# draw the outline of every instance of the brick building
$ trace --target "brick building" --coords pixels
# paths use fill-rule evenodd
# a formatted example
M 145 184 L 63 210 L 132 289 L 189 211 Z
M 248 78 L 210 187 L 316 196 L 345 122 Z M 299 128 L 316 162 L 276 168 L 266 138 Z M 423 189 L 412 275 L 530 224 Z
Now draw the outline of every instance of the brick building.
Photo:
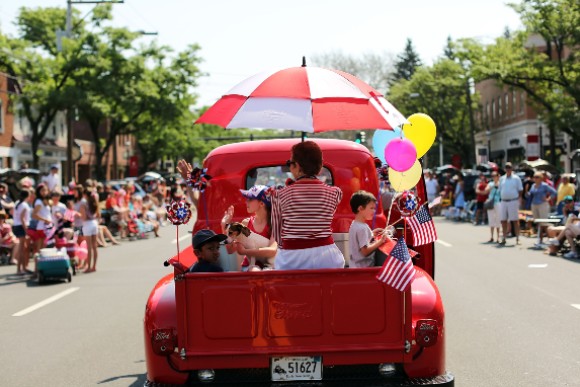
M 10 104 L 9 93 L 11 92 L 9 83 L 9 75 L 0 72 L 0 169 L 11 167 L 11 158 L 14 157 L 14 150 L 12 147 L 12 133 L 14 118 Z
M 493 161 L 501 165 L 508 161 L 516 164 L 524 160 L 532 161 L 541 158 L 545 159 L 550 145 L 550 127 L 542 122 L 534 110 L 527 102 L 526 92 L 499 84 L 493 80 L 486 80 L 475 85 L 475 89 L 480 95 L 481 110 L 477 118 L 483 125 L 483 131 L 476 134 L 476 153 L 478 157 L 477 162 Z M 566 172 L 571 171 L 572 166 L 567 156 L 570 152 L 570 137 L 564 133 L 555 133 L 555 144 L 561 153 L 559 167 Z M 529 38 L 527 45 L 530 49 L 545 50 L 547 46 L 540 36 L 534 35 Z M 570 55 L 567 49 L 564 54 Z

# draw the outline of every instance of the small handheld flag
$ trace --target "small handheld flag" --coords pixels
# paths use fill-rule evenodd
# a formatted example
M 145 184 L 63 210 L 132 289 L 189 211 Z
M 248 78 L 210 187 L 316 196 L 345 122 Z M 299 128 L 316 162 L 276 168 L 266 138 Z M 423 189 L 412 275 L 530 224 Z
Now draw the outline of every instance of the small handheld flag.
M 425 205 L 423 205 L 416 213 L 415 215 L 407 220 L 410 227 L 412 231 L 413 235 L 414 246 L 424 245 L 433 242 L 437 240 L 437 236 L 435 226 L 433 221 Z
M 395 246 L 391 251 L 388 258 L 384 263 L 382 268 L 375 278 L 400 291 L 405 291 L 415 275 L 415 269 L 413 265 L 412 260 L 406 245 L 404 238 L 400 238 L 397 242 Z

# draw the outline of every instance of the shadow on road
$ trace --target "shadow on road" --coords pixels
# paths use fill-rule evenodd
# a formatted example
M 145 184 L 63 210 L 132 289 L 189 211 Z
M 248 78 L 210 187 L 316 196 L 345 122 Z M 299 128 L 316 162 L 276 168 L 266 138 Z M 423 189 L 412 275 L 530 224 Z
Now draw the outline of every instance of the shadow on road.
M 105 384 L 122 379 L 131 379 L 136 378 L 136 380 L 128 386 L 131 387 L 143 387 L 146 381 L 146 374 L 133 374 L 129 375 L 123 375 L 109 378 L 101 381 L 96 384 Z
M 15 273 L 13 274 L 0 275 L 0 280 L 4 279 L 7 282 L 0 283 L 0 286 L 4 286 L 16 284 L 25 282 L 29 280 L 29 276 L 25 275 L 19 275 Z

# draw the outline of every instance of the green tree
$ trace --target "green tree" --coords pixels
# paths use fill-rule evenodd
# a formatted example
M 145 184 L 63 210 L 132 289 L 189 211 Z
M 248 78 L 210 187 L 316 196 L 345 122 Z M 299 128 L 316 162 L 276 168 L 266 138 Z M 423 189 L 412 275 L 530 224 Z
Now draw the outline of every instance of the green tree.
M 576 0 L 527 0 L 512 6 L 521 16 L 525 29 L 497 39 L 495 44 L 487 47 L 484 54 L 474 62 L 474 72 L 479 79 L 494 79 L 500 84 L 507 85 L 526 92 L 527 102 L 531 104 L 549 127 L 551 136 L 560 130 L 567 133 L 577 140 L 580 140 L 580 62 L 577 49 L 580 45 L 580 37 L 578 20 L 580 20 L 580 3 Z M 553 137 L 551 143 L 555 143 Z
M 392 86 L 389 95 L 389 100 L 402 112 L 407 115 L 420 112 L 429 115 L 436 122 L 438 142 L 443 140 L 445 153 L 444 163 L 450 161 L 450 155 L 459 154 L 463 160 L 472 160 L 472 141 L 469 135 L 470 114 L 465 87 L 465 70 L 459 62 L 443 58 L 431 65 L 418 68 L 410 80 L 400 80 Z M 430 166 L 438 164 L 437 147 L 432 147 L 427 156 Z M 472 107 L 476 107 L 476 103 L 472 101 Z
M 103 160 L 119 135 L 134 135 L 147 165 L 162 155 L 184 150 L 184 141 L 176 141 L 174 145 L 166 139 L 178 136 L 179 129 L 191 116 L 190 108 L 195 102 L 193 90 L 197 85 L 197 80 L 201 73 L 197 65 L 200 59 L 197 53 L 200 47 L 192 45 L 182 52 L 172 55 L 172 51 L 169 47 L 153 44 L 135 47 L 139 33 L 131 32 L 124 28 L 115 28 L 105 26 L 93 32 L 81 31 L 82 34 L 88 34 L 90 43 L 85 49 L 90 54 L 91 62 L 89 68 L 76 72 L 73 76 L 74 81 L 68 90 L 69 103 L 77 107 L 89 124 L 95 148 L 95 161 L 97 178 L 104 178 Z M 165 153 L 160 151 L 166 149 Z
M 65 40 L 62 52 L 57 51 L 55 30 L 65 28 L 66 13 L 64 9 L 56 8 L 41 8 L 37 9 L 21 8 L 16 23 L 19 33 L 19 37 L 15 38 L 0 34 L 0 68 L 17 77 L 21 80 L 22 95 L 17 96 L 21 112 L 29 121 L 31 133 L 31 145 L 33 161 L 33 167 L 38 168 L 39 156 L 37 151 L 41 140 L 44 138 L 58 111 L 63 110 L 66 106 L 65 90 L 73 73 L 87 66 L 88 58 L 82 41 Z M 84 26 L 83 22 L 77 19 L 75 12 L 74 19 L 77 25 Z M 96 18 L 92 18 L 93 25 L 100 21 Z
M 410 80 L 413 75 L 417 69 L 423 65 L 421 61 L 418 53 L 416 52 L 411 39 L 407 37 L 405 48 L 403 52 L 397 56 L 397 59 L 394 66 L 395 68 L 391 78 L 392 83 L 396 82 L 400 80 Z

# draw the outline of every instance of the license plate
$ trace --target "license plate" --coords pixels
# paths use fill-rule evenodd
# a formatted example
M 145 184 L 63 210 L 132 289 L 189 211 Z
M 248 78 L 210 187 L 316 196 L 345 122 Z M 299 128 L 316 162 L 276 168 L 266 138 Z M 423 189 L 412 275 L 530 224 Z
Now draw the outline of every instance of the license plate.
M 304 356 L 302 357 L 273 357 L 271 361 L 271 377 L 272 381 L 294 381 L 317 380 L 322 380 L 322 357 L 318 356 L 308 357 Z

